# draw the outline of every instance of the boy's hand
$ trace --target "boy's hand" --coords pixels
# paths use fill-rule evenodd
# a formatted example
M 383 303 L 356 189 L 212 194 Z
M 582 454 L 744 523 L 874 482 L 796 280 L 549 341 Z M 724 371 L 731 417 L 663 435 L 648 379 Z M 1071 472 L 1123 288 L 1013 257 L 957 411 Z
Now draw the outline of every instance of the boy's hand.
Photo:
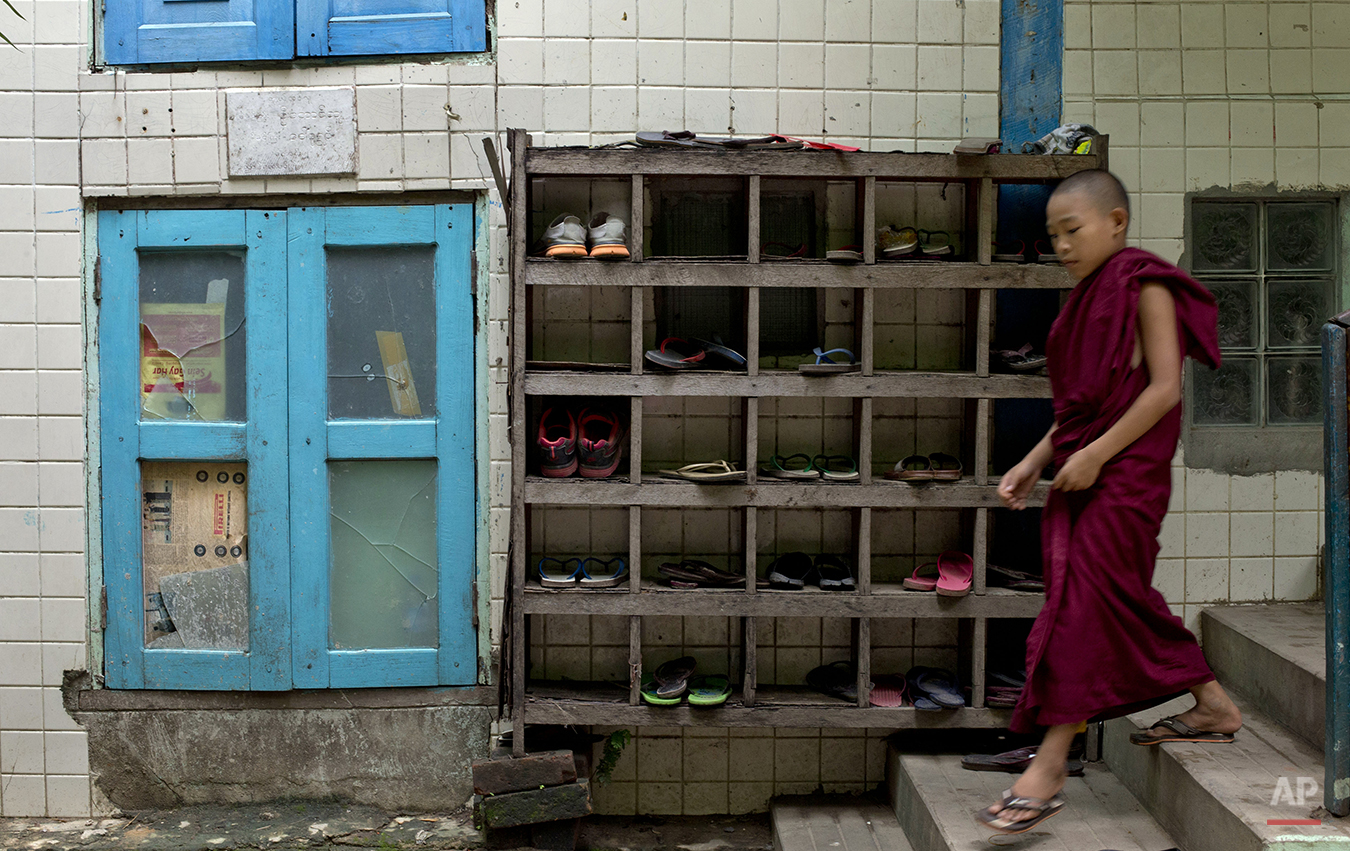
M 1091 487 L 1100 475 L 1102 464 L 1088 448 L 1073 453 L 1059 470 L 1050 487 L 1067 492 L 1083 490 Z
M 1003 506 L 1015 510 L 1021 510 L 1025 508 L 1027 498 L 1034 487 L 1040 473 L 1040 469 L 1033 469 L 1023 461 L 1010 469 L 1002 478 L 998 487 L 998 494 Z

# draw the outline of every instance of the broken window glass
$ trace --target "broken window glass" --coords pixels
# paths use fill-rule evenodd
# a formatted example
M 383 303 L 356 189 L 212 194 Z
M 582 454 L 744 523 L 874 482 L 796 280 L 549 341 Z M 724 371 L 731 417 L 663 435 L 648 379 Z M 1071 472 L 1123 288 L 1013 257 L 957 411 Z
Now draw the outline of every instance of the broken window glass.
M 378 461 L 334 461 L 329 464 L 331 510 L 330 643 L 334 649 L 437 647 L 438 570 L 436 556 L 436 464 L 435 460 L 382 460 Z
M 243 421 L 246 417 L 245 391 L 244 258 L 241 252 L 216 251 L 142 252 L 139 259 L 141 374 L 141 417 L 145 420 Z
M 335 248 L 327 249 L 328 305 L 328 378 L 329 417 L 373 419 L 426 418 L 435 417 L 435 347 L 434 246 L 416 247 Z
M 147 647 L 240 650 L 249 650 L 249 577 L 247 559 L 247 464 L 235 463 L 143 461 L 141 465 L 143 586 L 146 612 L 145 635 Z

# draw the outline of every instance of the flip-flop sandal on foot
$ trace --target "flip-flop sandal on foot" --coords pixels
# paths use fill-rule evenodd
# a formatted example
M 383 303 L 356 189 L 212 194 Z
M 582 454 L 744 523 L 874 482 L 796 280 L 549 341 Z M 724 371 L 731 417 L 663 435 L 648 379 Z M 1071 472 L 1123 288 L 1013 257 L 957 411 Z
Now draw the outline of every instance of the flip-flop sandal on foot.
M 1149 746 L 1171 742 L 1216 743 L 1234 743 L 1236 734 L 1199 730 L 1181 721 L 1177 716 L 1170 716 L 1159 720 L 1147 730 L 1130 734 L 1131 743 L 1143 746 Z M 1151 731 L 1160 727 L 1170 731 L 1158 736 L 1151 735 Z
M 1063 797 L 1057 794 L 1046 800 L 1021 796 L 1014 796 L 1010 790 L 1005 790 L 999 805 L 999 813 L 1009 810 L 1023 810 L 1037 812 L 1035 816 L 1022 820 L 1012 820 L 1004 819 L 985 808 L 976 811 L 975 815 L 977 820 L 1001 833 L 1008 834 L 1019 834 L 1030 830 L 1055 815 L 1066 806 Z

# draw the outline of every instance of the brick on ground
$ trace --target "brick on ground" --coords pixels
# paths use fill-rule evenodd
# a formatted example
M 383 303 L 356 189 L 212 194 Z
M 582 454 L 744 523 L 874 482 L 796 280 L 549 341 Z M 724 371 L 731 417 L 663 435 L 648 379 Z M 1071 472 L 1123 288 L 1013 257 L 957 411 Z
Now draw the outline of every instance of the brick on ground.
M 497 795 L 573 783 L 578 776 L 573 753 L 570 749 L 544 752 L 530 753 L 518 758 L 492 758 L 474 761 L 471 766 L 475 793 L 481 795 Z
M 478 805 L 483 824 L 491 829 L 580 818 L 592 813 L 588 780 L 540 789 L 483 797 Z

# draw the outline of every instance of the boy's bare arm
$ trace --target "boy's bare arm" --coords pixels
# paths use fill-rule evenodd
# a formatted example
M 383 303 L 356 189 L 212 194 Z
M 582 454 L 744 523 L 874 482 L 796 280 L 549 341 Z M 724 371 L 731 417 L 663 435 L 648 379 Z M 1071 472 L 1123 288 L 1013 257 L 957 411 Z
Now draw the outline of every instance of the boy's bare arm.
M 1104 464 L 1148 431 L 1181 401 L 1181 354 L 1178 336 L 1175 302 L 1169 289 L 1160 282 L 1147 282 L 1140 288 L 1138 324 L 1144 362 L 1149 372 L 1149 384 L 1122 417 L 1098 439 L 1072 455 L 1060 470 L 1052 486 L 1067 491 L 1086 489 L 1094 483 Z

